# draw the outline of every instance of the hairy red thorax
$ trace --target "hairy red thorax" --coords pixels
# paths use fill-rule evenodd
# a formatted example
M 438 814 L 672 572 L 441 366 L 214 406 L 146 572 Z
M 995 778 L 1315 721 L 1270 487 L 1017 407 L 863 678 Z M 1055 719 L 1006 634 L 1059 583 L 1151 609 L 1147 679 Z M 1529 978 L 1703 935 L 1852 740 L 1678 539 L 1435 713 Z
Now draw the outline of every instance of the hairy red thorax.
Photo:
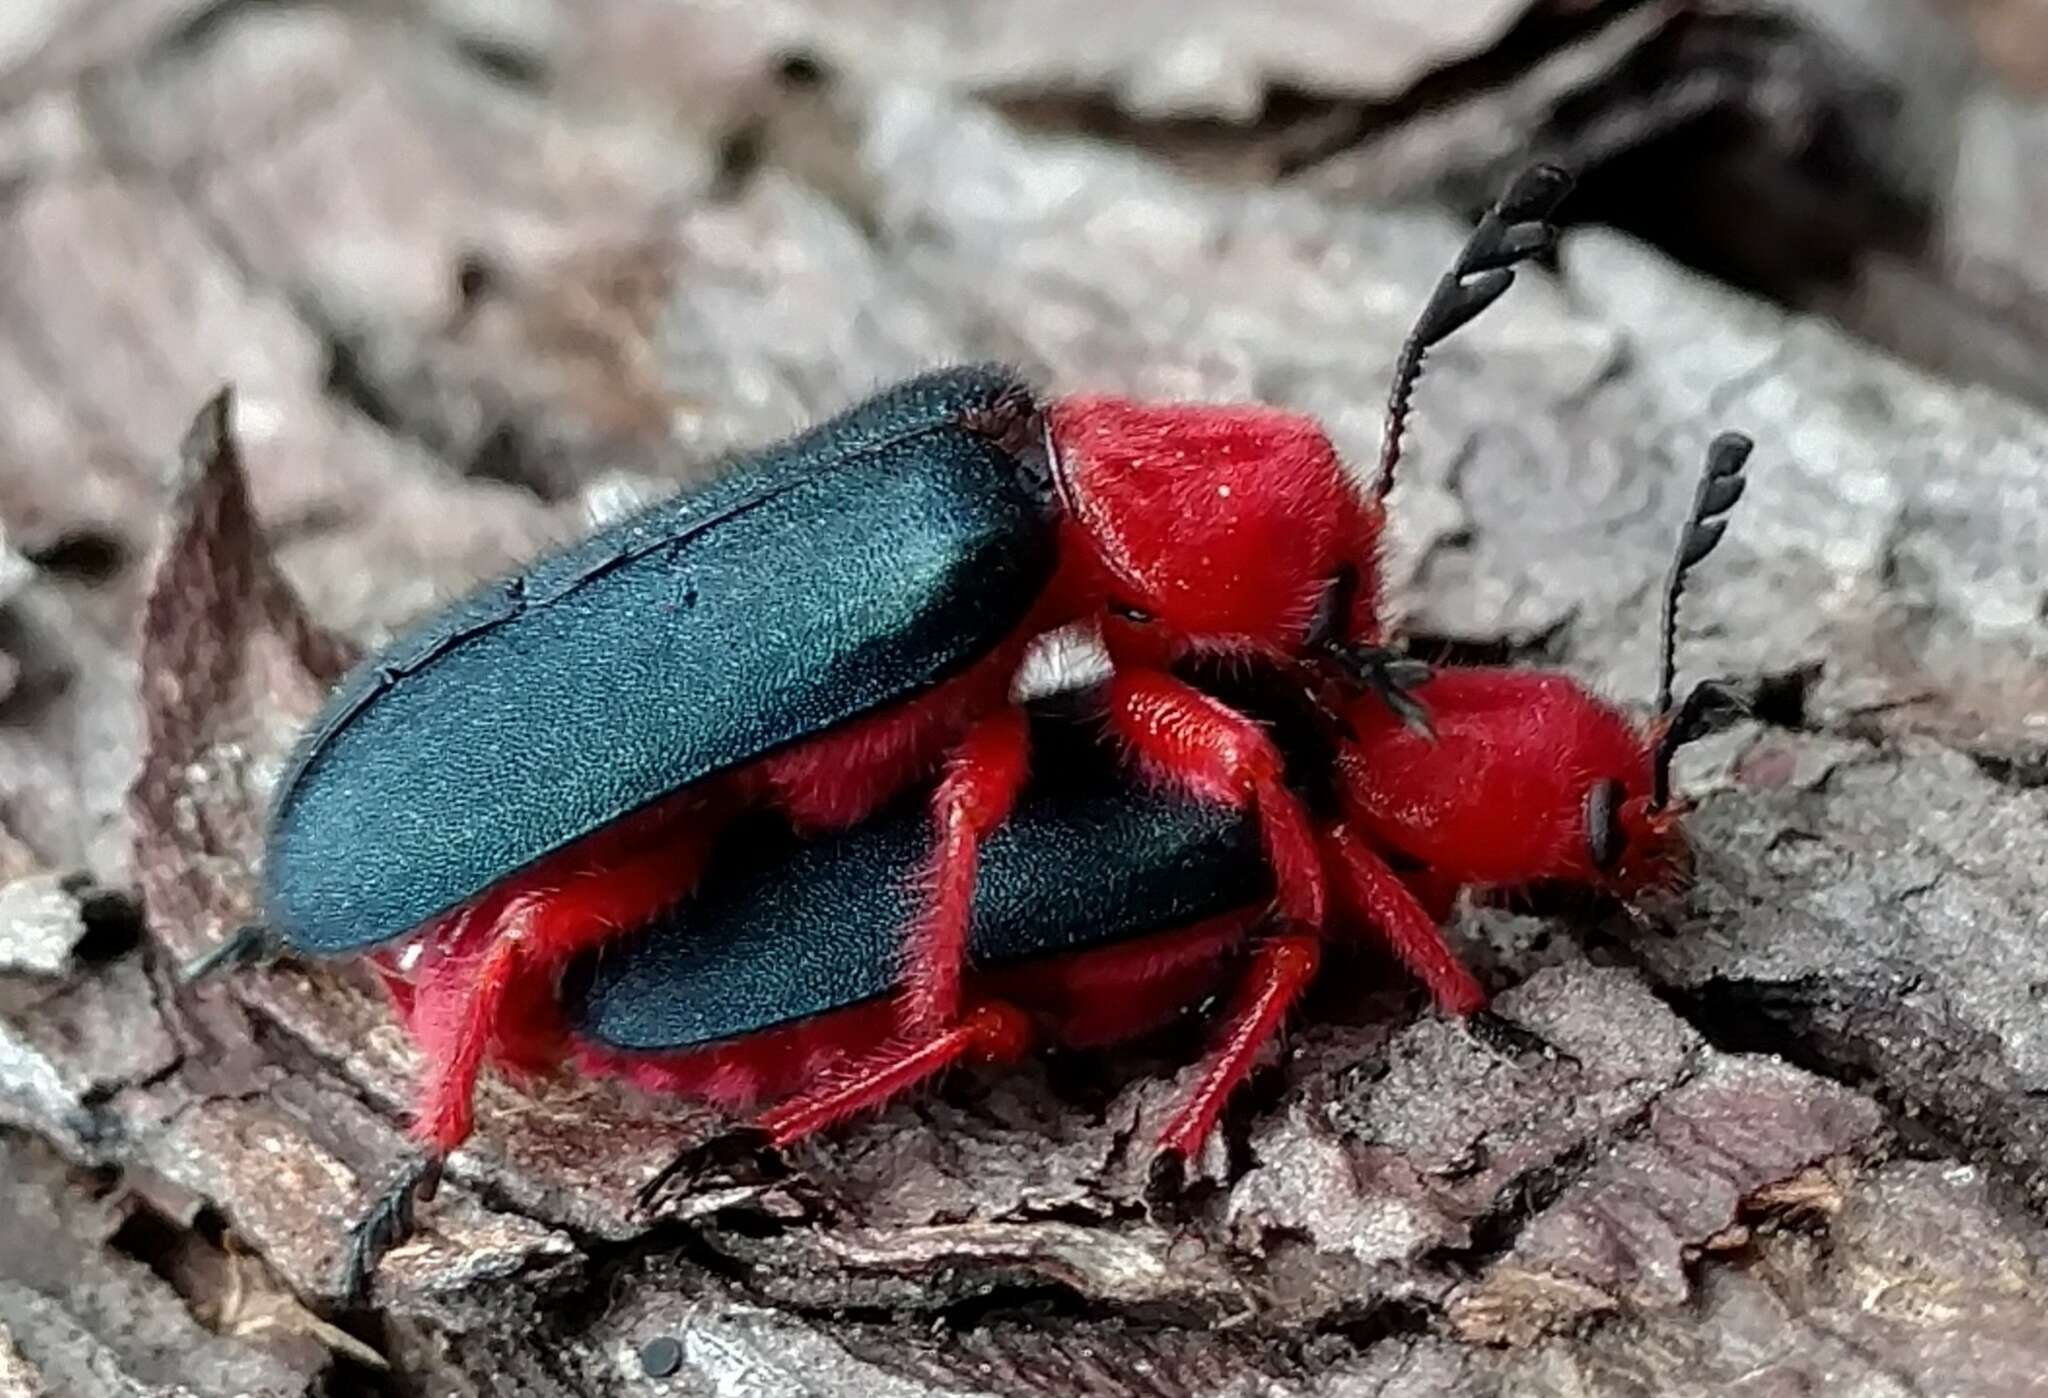
M 1095 577 L 1106 646 L 1112 655 L 1166 663 L 1196 651 L 1282 656 L 1300 654 L 1319 620 L 1347 638 L 1377 643 L 1379 503 L 1364 497 L 1320 425 L 1303 415 L 1260 405 L 1147 404 L 1115 397 L 1073 396 L 1054 403 L 1049 413 L 1056 480 L 1073 526 L 1067 539 Z M 1322 615 L 1341 585 L 1345 616 Z

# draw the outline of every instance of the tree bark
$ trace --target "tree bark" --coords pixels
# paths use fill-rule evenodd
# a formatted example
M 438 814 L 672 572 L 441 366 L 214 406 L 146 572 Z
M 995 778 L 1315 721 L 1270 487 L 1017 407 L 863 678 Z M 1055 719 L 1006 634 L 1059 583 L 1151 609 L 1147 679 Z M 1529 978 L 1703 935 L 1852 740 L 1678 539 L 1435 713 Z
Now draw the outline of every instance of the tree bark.
M 117 9 L 49 7 L 0 52 L 0 1009 L 0 1393 L 1413 1394 L 2040 1391 L 2048 1365 L 2048 421 L 2036 409 L 2048 319 L 2025 214 L 2043 190 L 2042 105 L 1994 86 L 1947 20 L 1890 49 L 1907 10 L 1667 5 L 1360 5 L 1352 18 L 1259 17 L 1240 5 L 979 7 L 971 16 L 893 0 L 733 9 L 648 4 L 282 8 L 149 0 Z M 172 969 L 253 915 L 265 796 L 298 726 L 358 649 L 475 580 L 912 370 L 973 357 L 1018 362 L 1050 389 L 1279 402 L 1318 415 L 1352 462 L 1375 460 L 1383 380 L 1411 316 L 1462 240 L 1458 220 L 1533 151 L 1584 166 L 1581 217 L 1557 260 L 1431 359 L 1394 504 L 1389 583 L 1422 656 L 1554 662 L 1625 699 L 1654 684 L 1656 588 L 1705 443 L 1730 426 L 1757 439 L 1748 500 L 1683 613 L 1683 673 L 1769 677 L 1756 719 L 1687 753 L 1698 883 L 1639 922 L 1613 909 L 1460 910 L 1456 935 L 1497 995 L 1491 1026 L 1441 1020 L 1383 963 L 1333 966 L 1175 1209 L 1147 1199 L 1144 1152 L 1199 1042 L 1199 1024 L 1136 1047 L 967 1078 L 795 1152 L 789 1170 L 716 1175 L 643 1215 L 637 1188 L 715 1118 L 581 1080 L 485 1085 L 478 1135 L 361 1312 L 335 1308 L 343 1230 L 399 1163 L 413 1052 L 359 968 L 286 965 L 179 992 Z M 1980 161 L 2002 155 L 2014 178 L 1989 196 Z M 1603 222 L 1776 297 L 1762 300 Z

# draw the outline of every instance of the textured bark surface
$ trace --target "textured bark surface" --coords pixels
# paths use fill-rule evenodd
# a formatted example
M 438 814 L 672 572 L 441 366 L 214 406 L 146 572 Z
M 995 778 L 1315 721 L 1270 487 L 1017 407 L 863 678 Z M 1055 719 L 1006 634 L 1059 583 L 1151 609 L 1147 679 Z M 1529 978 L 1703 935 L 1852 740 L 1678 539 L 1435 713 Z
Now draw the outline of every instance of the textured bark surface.
M 2020 3 L 1303 5 L 1272 21 L 1241 3 L 958 7 L 924 0 L 293 5 L 29 2 L 0 18 L 0 1178 L 0 1393 L 1038 1394 L 2048 1393 L 2048 416 L 2048 265 L 2038 253 L 2048 119 L 2010 36 L 2048 29 Z M 1688 754 L 1702 877 L 1646 928 L 1614 912 L 1461 912 L 1457 935 L 1498 995 L 1495 1028 L 1443 1021 L 1377 962 L 1336 965 L 1178 1208 L 1148 1203 L 1143 1159 L 1200 1027 L 1114 1055 L 1068 1057 L 953 1086 L 798 1152 L 787 1172 L 744 1166 L 638 1214 L 634 1191 L 711 1119 L 586 1083 L 486 1084 L 479 1135 L 363 1312 L 334 1309 L 341 1232 L 398 1161 L 413 1056 L 361 973 L 285 966 L 181 995 L 170 969 L 250 915 L 264 798 L 296 727 L 355 650 L 469 582 L 910 370 L 971 356 L 1010 359 L 1050 386 L 1279 402 L 1319 415 L 1354 462 L 1375 457 L 1381 387 L 1408 318 L 1459 242 L 1463 213 L 1534 149 L 1587 169 L 1562 257 L 1431 361 L 1396 507 L 1394 586 L 1423 652 L 1545 659 L 1626 697 L 1653 686 L 1655 586 L 1703 445 L 1724 426 L 1758 438 L 1743 515 L 1686 606 L 1685 672 L 1775 676 L 1759 719 Z

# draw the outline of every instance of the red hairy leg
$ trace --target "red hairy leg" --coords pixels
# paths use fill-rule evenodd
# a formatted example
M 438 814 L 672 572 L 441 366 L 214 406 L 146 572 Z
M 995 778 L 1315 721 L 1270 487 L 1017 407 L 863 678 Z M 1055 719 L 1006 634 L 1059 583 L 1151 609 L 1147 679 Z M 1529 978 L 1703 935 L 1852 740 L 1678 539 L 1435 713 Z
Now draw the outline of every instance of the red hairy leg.
M 707 831 L 665 827 L 638 832 L 586 852 L 589 862 L 576 870 L 538 871 L 457 918 L 424 952 L 410 983 L 408 1022 L 427 1066 L 418 1088 L 413 1134 L 434 1153 L 446 1155 L 472 1133 L 474 1088 L 486 1056 L 534 1069 L 556 1061 L 565 1047 L 554 975 L 575 952 L 636 925 L 695 885 L 710 842 Z
M 720 827 L 708 818 L 696 826 L 649 833 L 636 847 L 608 851 L 605 864 L 580 869 L 545 898 L 532 923 L 526 960 L 501 1009 L 490 1048 L 491 1061 L 515 1070 L 537 1072 L 559 1065 L 567 1048 L 566 1033 L 557 981 L 562 967 L 579 952 L 624 931 L 644 925 L 655 913 L 676 903 L 696 886 Z
M 1251 806 L 1259 820 L 1262 840 L 1275 878 L 1276 902 L 1289 921 L 1311 929 L 1321 928 L 1325 911 L 1325 888 L 1321 862 L 1306 811 L 1284 783 L 1284 760 L 1265 732 L 1252 720 L 1163 671 L 1140 668 L 1116 672 L 1108 688 L 1111 724 L 1150 773 L 1197 796 L 1236 807 Z
M 851 1059 L 865 1055 L 895 1036 L 896 1008 L 890 1000 L 880 999 L 697 1048 L 651 1053 L 617 1049 L 582 1039 L 572 1041 L 573 1060 L 582 1073 L 624 1079 L 643 1091 L 741 1112 L 794 1094 Z
M 1450 918 L 1455 909 L 1457 899 L 1464 886 L 1451 877 L 1435 869 L 1403 870 L 1398 877 L 1421 906 L 1432 923 L 1440 929 Z
M 1020 1057 L 1031 1045 L 1030 1023 L 1022 1011 L 996 1000 L 973 1005 L 954 1026 L 934 1035 L 902 1035 L 831 1071 L 795 1097 L 759 1115 L 753 1125 L 775 1148 L 781 1148 L 860 1112 L 888 1102 L 954 1064 L 965 1061 L 1008 1062 Z
M 1024 711 L 1009 705 L 979 722 L 952 755 L 932 801 L 935 849 L 926 869 L 927 905 L 908 938 L 903 1016 L 906 1031 L 930 1033 L 951 1022 L 959 1009 L 982 840 L 1008 817 L 1028 776 L 1029 732 Z
M 1359 916 L 1382 934 L 1398 959 L 1423 983 L 1442 1010 L 1461 1016 L 1473 1013 L 1486 1004 L 1486 992 L 1448 944 L 1441 927 L 1394 871 L 1344 824 L 1327 828 L 1321 844 L 1338 890 Z
M 1231 1094 L 1250 1074 L 1262 1049 L 1277 1036 L 1293 1003 L 1313 979 L 1320 960 L 1319 944 L 1313 936 L 1294 934 L 1273 938 L 1257 948 L 1223 1039 L 1208 1057 L 1203 1073 L 1162 1134 L 1159 1145 L 1161 1153 L 1192 1161 L 1208 1138 Z
M 473 1132 L 475 1087 L 484 1059 L 494 1053 L 530 1066 L 557 1061 L 569 1043 L 554 992 L 555 972 L 572 953 L 640 921 L 696 884 L 717 820 L 702 792 L 637 813 L 566 848 L 469 905 L 436 920 L 399 952 L 380 955 L 375 962 L 420 1048 L 424 1064 L 411 1131 L 423 1152 L 374 1198 L 351 1232 L 340 1288 L 351 1303 L 364 1297 L 377 1259 L 415 1230 L 414 1201 L 433 1198 L 445 1160 Z

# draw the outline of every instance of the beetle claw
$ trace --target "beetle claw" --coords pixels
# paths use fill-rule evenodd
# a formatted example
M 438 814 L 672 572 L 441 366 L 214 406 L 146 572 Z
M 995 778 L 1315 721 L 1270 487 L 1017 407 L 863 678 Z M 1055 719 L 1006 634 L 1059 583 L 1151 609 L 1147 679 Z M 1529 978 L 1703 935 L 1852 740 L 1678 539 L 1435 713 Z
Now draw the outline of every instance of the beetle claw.
M 1390 684 L 1383 687 L 1376 687 L 1383 700 L 1411 732 L 1432 743 L 1436 741 L 1437 734 L 1427 708 L 1404 689 L 1396 685 Z
M 653 1213 L 670 1186 L 679 1180 L 691 1185 L 712 1169 L 740 1167 L 759 1160 L 762 1154 L 773 1149 L 767 1133 L 752 1125 L 742 1125 L 680 1151 L 635 1193 L 635 1208 L 642 1213 Z
M 1166 1148 L 1154 1156 L 1149 1167 L 1146 1191 L 1147 1200 L 1157 1209 L 1170 1210 L 1182 1202 L 1187 1186 L 1187 1161 L 1178 1149 Z
M 351 1229 L 339 1297 L 346 1307 L 359 1307 L 367 1298 L 370 1277 L 387 1251 L 409 1239 L 417 1230 L 417 1202 L 433 1199 L 443 1174 L 446 1159 L 438 1154 L 425 1154 L 412 1161 L 373 1203 L 360 1221 Z
M 1195 1221 L 1200 1211 L 1201 1201 L 1212 1192 L 1212 1183 L 1200 1174 L 1197 1162 L 1177 1147 L 1161 1147 L 1152 1158 L 1148 1168 L 1143 1198 L 1149 1212 L 1156 1223 L 1187 1227 Z
M 635 1211 L 645 1214 L 654 1212 L 668 1185 L 679 1177 L 687 1173 L 694 1175 L 697 1151 L 693 1149 L 678 1152 L 635 1193 Z
M 1412 692 L 1433 678 L 1434 670 L 1430 665 L 1383 646 L 1348 645 L 1331 648 L 1330 654 L 1353 680 L 1375 693 L 1408 729 L 1433 743 L 1437 736 L 1427 706 Z

